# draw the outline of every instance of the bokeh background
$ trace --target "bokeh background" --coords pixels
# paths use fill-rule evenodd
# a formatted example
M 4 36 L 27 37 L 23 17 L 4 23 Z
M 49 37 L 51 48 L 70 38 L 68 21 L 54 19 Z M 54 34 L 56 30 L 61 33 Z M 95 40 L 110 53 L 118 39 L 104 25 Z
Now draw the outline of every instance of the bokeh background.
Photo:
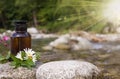
M 5 29 L 13 29 L 12 21 L 15 20 L 26 20 L 28 21 L 28 25 L 29 27 L 33 27 L 33 26 L 46 32 L 54 33 L 56 32 L 65 33 L 72 30 L 72 31 L 77 30 L 82 30 L 95 32 L 104 33 L 104 31 L 105 27 L 109 27 L 109 31 L 112 26 L 118 26 L 113 23 L 113 21 L 116 22 L 116 16 L 117 18 L 117 25 L 119 22 L 119 17 L 120 11 L 118 2 L 119 3 L 120 1 L 118 0 L 0 0 L 0 28 Z M 112 5 L 112 9 L 111 7 Z M 113 30 L 112 32 L 114 32 Z M 116 8 L 117 7 L 119 8 Z

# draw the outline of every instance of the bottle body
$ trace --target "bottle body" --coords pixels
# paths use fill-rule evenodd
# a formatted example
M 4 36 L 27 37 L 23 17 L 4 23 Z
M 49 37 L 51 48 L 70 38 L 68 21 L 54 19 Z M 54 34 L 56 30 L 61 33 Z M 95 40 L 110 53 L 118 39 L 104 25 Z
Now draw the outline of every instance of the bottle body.
M 11 52 L 14 56 L 15 55 L 20 51 L 21 51 L 26 48 L 31 48 L 31 37 L 29 33 L 27 32 L 18 32 L 14 33 L 11 37 Z
M 26 21 L 22 20 L 18 20 L 14 22 L 15 28 L 15 33 L 12 34 L 11 39 L 11 54 L 16 55 L 19 51 L 23 51 L 23 49 L 27 48 L 31 48 L 31 36 L 27 31 L 27 26 Z

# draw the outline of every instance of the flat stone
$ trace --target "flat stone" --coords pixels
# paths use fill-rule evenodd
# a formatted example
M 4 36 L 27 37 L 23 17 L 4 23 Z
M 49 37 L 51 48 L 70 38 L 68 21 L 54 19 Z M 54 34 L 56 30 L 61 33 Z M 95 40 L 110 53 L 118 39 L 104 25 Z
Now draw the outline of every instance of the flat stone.
M 36 79 L 97 79 L 98 74 L 99 76 L 100 71 L 96 66 L 88 62 L 75 60 L 67 60 L 63 61 L 59 61 L 49 62 L 42 65 L 37 69 L 36 75 Z

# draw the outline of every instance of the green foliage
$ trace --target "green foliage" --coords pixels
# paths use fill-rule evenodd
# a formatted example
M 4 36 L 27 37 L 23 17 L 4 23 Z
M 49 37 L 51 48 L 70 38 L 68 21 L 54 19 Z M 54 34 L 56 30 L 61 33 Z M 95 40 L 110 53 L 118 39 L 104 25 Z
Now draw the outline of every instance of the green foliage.
M 25 67 L 30 68 L 34 66 L 35 66 L 35 64 L 32 59 L 33 58 L 30 58 L 26 59 L 26 55 L 28 55 L 23 51 L 19 54 L 21 54 L 21 59 L 16 57 L 15 56 L 11 54 L 11 58 L 13 61 L 11 63 L 12 66 L 15 66 L 15 68 L 22 66 Z
M 40 52 L 36 52 L 35 55 L 36 53 L 36 59 L 39 60 L 41 55 L 40 56 Z
M 4 56 L 0 55 L 0 63 L 5 63 L 9 61 L 10 57 L 10 52 L 8 52 L 7 56 Z
M 0 54 L 0 63 L 5 63 L 9 61 L 10 60 L 11 61 L 11 65 L 15 67 L 16 68 L 20 67 L 20 66 L 24 67 L 31 68 L 35 66 L 35 62 L 32 62 L 34 61 L 30 58 L 26 59 L 25 56 L 26 58 L 26 54 L 23 50 L 21 53 L 22 59 L 20 59 L 13 55 L 9 52 L 8 52 L 7 56 L 1 56 Z M 38 57 L 40 57 L 40 55 L 36 54 L 38 60 Z
M 97 23 L 101 20 L 103 20 L 105 18 L 101 16 L 101 9 L 102 9 L 101 5 L 103 5 L 103 0 L 21 0 L 9 0 L 11 1 L 5 0 L 1 0 L 0 3 L 0 25 L 3 26 L 5 27 L 3 28 L 11 28 L 10 23 L 13 21 L 11 20 L 22 19 L 28 20 L 29 27 L 30 26 L 35 26 L 35 21 L 37 21 L 37 26 L 38 24 L 39 28 L 45 29 L 50 32 L 59 32 L 64 31 L 70 29 L 75 29 L 73 28 L 80 30 L 92 30 L 97 27 L 105 27 L 103 23 L 101 21 L 101 24 L 95 24 Z M 92 29 L 87 29 L 87 28 L 91 28 Z M 97 29 L 96 30 L 97 32 Z
M 19 66 L 30 68 L 34 66 L 35 66 L 35 64 L 32 60 L 32 59 L 23 60 L 19 59 L 12 55 L 11 56 L 11 57 L 13 61 L 12 60 L 11 65 L 15 67 L 16 68 L 21 67 Z M 24 54 L 22 52 L 22 56 L 24 59 Z
M 60 0 L 62 1 L 58 3 L 60 4 L 54 5 L 57 7 L 55 8 L 51 8 L 55 10 L 52 12 L 48 11 L 50 10 L 50 8 L 47 12 L 48 13 L 50 14 L 46 17 L 50 16 L 53 19 L 46 19 L 45 16 L 42 20 L 41 18 L 41 24 L 44 24 L 40 27 L 44 26 L 43 27 L 46 29 L 51 32 L 59 32 L 71 29 L 81 30 L 85 30 L 89 31 L 94 29 L 94 31 L 96 27 L 98 28 L 100 27 L 105 27 L 105 25 L 101 22 L 104 21 L 103 17 L 101 15 L 101 9 L 102 1 L 98 0 Z M 102 30 L 102 28 L 101 28 L 100 30 L 96 29 L 96 32 L 101 32 L 99 31 Z M 47 10 L 45 10 L 40 13 L 46 13 L 46 11 Z M 49 15 L 52 14 L 54 15 Z M 98 23 L 99 21 L 99 25 Z
M 5 29 L 0 29 L 0 33 L 2 33 L 6 31 Z

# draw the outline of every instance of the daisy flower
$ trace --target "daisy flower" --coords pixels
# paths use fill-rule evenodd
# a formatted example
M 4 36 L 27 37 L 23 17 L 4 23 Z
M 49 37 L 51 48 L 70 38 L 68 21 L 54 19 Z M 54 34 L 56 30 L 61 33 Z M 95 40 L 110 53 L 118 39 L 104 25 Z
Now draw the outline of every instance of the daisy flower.
M 35 63 L 37 61 L 35 51 L 31 50 L 33 49 L 26 48 L 25 50 L 24 48 L 25 55 L 26 56 L 22 58 L 22 54 L 21 50 L 18 54 L 17 52 L 16 58 L 20 59 L 21 60 L 33 59 L 31 60 Z
M 26 48 L 25 50 L 24 48 L 24 53 L 25 51 L 26 55 L 25 59 L 33 59 L 31 60 L 35 63 L 37 61 L 35 51 L 31 50 L 33 49 Z
M 21 60 L 23 60 L 22 56 L 21 51 L 18 53 L 17 54 L 15 57 Z

